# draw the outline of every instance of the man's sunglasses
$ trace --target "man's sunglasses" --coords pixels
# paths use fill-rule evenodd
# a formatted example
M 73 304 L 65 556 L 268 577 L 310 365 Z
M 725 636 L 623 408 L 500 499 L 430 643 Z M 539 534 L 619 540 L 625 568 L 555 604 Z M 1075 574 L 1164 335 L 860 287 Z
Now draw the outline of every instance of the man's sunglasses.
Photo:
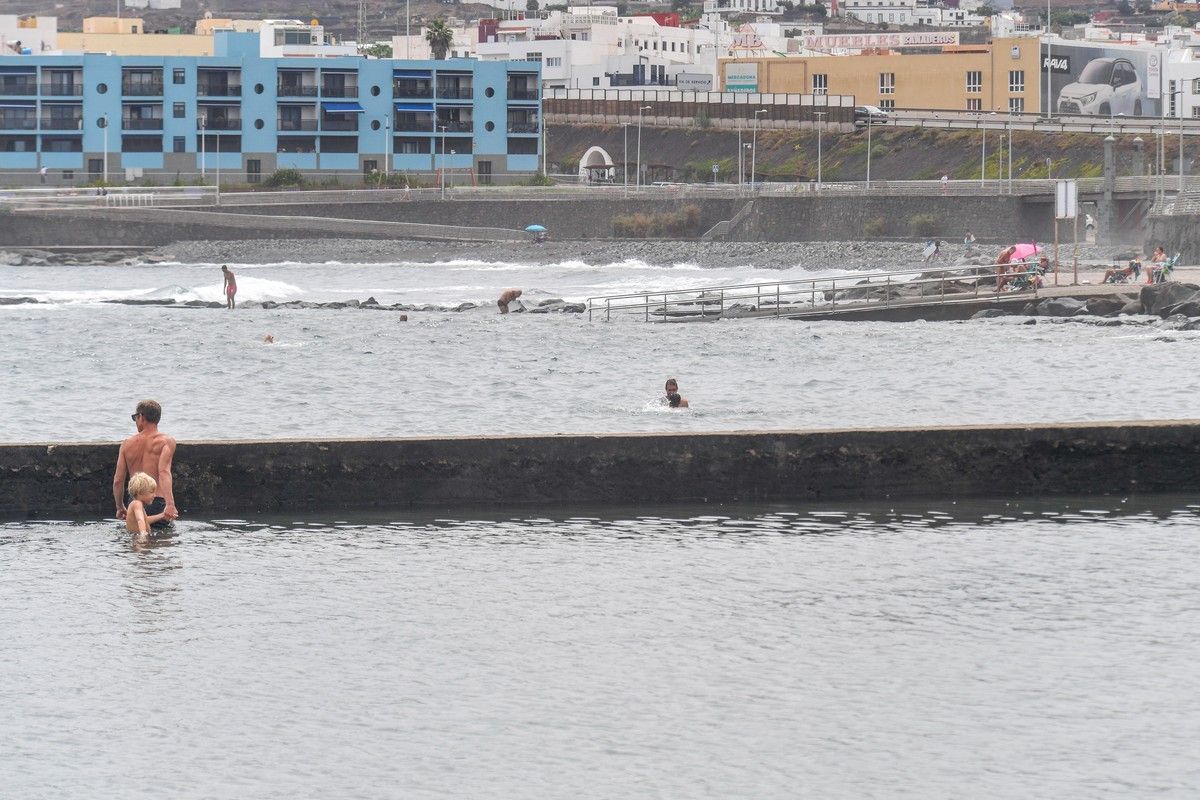
M 137 417 L 142 416 L 138 413 L 133 413 L 135 414 L 131 414 L 131 420 L 135 422 L 139 418 Z

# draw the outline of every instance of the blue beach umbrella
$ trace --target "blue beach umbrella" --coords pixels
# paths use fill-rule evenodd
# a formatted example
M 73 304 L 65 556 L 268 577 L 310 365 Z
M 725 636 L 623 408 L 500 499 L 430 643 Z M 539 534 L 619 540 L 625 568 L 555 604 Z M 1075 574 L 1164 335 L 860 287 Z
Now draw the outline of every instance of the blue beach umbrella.
M 525 228 L 525 231 L 530 232 L 538 233 L 539 232 L 544 232 L 547 230 L 544 226 L 537 224 L 531 224 Z

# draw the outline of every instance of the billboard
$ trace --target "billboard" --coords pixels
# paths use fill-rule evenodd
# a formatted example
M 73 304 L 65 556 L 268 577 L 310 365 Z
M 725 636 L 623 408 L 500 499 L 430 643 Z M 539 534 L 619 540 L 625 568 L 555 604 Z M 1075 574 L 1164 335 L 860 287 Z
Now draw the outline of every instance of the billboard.
M 681 90 L 690 91 L 701 91 L 706 92 L 712 90 L 713 80 L 711 75 L 704 73 L 693 73 L 681 72 L 676 75 L 676 88 Z
M 758 92 L 758 63 L 725 63 L 725 79 L 724 92 Z
M 807 35 L 803 37 L 804 47 L 814 50 L 855 49 L 874 49 L 878 48 L 893 49 L 933 47 L 959 45 L 959 32 L 905 32 L 896 33 L 837 34 L 833 35 Z
M 1161 112 L 1161 77 L 1163 52 L 1158 49 L 1139 47 L 1111 47 L 1055 42 L 1050 46 L 1042 45 L 1040 79 L 1044 87 L 1049 71 L 1052 110 L 1055 115 L 1158 117 Z

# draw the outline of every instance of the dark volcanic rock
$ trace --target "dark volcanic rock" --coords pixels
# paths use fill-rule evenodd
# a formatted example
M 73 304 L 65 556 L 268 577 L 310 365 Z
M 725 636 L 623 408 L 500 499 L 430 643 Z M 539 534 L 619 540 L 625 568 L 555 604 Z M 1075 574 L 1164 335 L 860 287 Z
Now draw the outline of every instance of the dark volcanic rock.
M 1125 303 L 1120 297 L 1092 297 L 1086 301 L 1085 306 L 1087 313 L 1096 316 L 1110 316 L 1118 314 Z
M 1058 317 L 1070 317 L 1085 311 L 1085 302 L 1076 298 L 1066 297 L 1059 298 L 1047 298 L 1037 305 L 1037 312 L 1039 316 Z
M 1159 283 L 1142 287 L 1139 299 L 1145 313 L 1166 317 L 1170 314 L 1167 309 L 1180 304 L 1192 297 L 1196 292 L 1200 291 L 1200 286 L 1176 282 Z
M 981 310 L 972 315 L 971 319 L 983 319 L 1010 316 L 1010 312 L 999 308 L 990 308 Z

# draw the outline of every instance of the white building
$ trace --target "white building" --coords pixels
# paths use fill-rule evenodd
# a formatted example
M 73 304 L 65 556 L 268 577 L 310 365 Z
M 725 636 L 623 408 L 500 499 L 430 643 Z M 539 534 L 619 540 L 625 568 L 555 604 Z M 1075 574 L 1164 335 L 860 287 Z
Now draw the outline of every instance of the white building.
M 963 0 L 958 8 L 951 8 L 926 0 L 845 0 L 843 7 L 845 14 L 865 22 L 884 23 L 895 25 L 923 25 L 935 27 L 972 27 L 985 24 L 985 18 L 974 12 L 982 5 L 981 0 Z
M 45 17 L 9 15 L 0 15 L 0 55 L 19 55 L 27 51 L 31 54 L 36 55 L 57 49 L 57 17 Z
M 723 14 L 743 14 L 766 15 L 782 14 L 786 9 L 776 0 L 704 0 L 703 11 L 706 15 L 712 13 Z M 796 5 L 806 5 L 803 0 Z
M 358 56 L 358 47 L 354 44 L 338 44 L 325 34 L 323 26 L 310 24 L 297 20 L 262 20 L 260 32 L 260 56 L 264 58 Z
M 124 6 L 128 8 L 159 10 L 181 9 L 181 0 L 123 0 Z

